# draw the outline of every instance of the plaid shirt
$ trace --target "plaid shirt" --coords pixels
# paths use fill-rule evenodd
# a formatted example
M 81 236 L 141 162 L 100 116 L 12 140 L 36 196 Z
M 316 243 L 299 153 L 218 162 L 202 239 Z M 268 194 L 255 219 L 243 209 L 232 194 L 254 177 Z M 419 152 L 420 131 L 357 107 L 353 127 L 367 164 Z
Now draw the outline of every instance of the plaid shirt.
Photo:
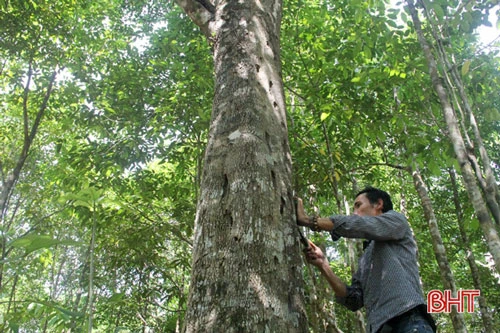
M 365 305 L 367 317 L 367 332 L 377 332 L 385 322 L 421 304 L 425 304 L 421 288 L 417 258 L 417 247 L 411 229 L 405 216 L 392 210 L 377 216 L 335 215 L 330 218 L 334 224 L 333 236 L 338 235 L 349 238 L 361 238 L 372 240 L 359 260 L 358 270 L 352 277 L 351 285 L 347 287 L 347 297 L 336 297 L 337 302 L 354 311 Z

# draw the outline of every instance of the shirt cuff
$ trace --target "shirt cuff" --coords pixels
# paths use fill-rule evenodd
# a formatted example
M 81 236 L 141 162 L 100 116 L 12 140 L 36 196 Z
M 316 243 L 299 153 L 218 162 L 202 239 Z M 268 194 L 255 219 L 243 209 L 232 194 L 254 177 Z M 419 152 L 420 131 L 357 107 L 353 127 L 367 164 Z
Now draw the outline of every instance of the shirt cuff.
M 341 235 L 340 235 L 334 231 L 332 231 L 334 230 L 330 231 L 330 236 L 331 234 L 332 241 L 338 241 L 341 237 Z
M 346 297 L 342 297 L 336 296 L 336 299 L 337 303 L 344 305 L 344 306 L 352 311 L 355 311 L 359 309 L 363 306 L 363 298 L 361 290 L 357 288 L 355 288 L 351 286 L 347 286 L 347 293 Z

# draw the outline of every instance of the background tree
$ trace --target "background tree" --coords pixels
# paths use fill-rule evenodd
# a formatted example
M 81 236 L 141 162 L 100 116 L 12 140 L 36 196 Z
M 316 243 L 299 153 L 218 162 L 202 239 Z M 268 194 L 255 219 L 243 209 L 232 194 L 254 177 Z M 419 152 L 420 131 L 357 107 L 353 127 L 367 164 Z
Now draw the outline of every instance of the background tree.
M 412 0 L 409 0 L 408 4 L 415 28 L 429 67 L 429 73 L 431 77 L 434 89 L 435 89 L 442 107 L 443 114 L 446 121 L 450 137 L 457 159 L 459 163 L 464 181 L 471 200 L 474 206 L 495 264 L 497 271 L 500 272 L 500 240 L 491 216 L 476 180 L 471 163 L 468 156 L 466 147 L 459 127 L 459 123 L 447 92 L 439 77 L 435 58 L 431 51 L 430 47 L 423 34 L 421 23 Z M 494 195 L 486 195 L 494 202 L 496 201 L 495 194 L 496 184 L 493 184 L 488 191 Z M 493 209 L 494 216 L 496 214 L 498 203 L 495 203 Z M 491 173 L 487 171 L 487 176 Z

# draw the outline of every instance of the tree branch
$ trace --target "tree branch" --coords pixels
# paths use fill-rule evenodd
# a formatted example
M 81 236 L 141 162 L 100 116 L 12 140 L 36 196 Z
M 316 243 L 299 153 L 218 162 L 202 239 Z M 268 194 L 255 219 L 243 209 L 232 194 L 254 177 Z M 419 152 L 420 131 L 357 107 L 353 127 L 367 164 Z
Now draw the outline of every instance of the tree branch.
M 388 163 L 370 163 L 356 168 L 353 168 L 348 171 L 350 172 L 355 172 L 361 169 L 365 169 L 369 167 L 376 166 L 384 166 L 392 168 L 409 172 L 411 172 L 411 167 L 407 166 L 399 165 Z
M 209 41 L 212 41 L 213 35 L 209 25 L 213 21 L 216 9 L 216 7 L 208 0 L 175 0 L 176 2 L 184 11 L 191 19 L 195 24 L 199 26 L 202 33 L 206 36 Z
M 11 173 L 7 173 L 6 179 L 3 183 L 0 193 L 0 220 L 2 220 L 6 211 L 7 203 L 15 184 L 18 179 L 22 169 L 28 156 L 31 145 L 34 140 L 36 134 L 42 118 L 47 108 L 49 99 L 51 95 L 53 86 L 58 72 L 57 67 L 53 72 L 50 78 L 46 93 L 37 113 L 31 129 L 29 127 L 28 104 L 28 95 L 30 82 L 32 73 L 31 62 L 28 74 L 28 81 L 25 88 L 23 99 L 23 126 L 24 138 L 23 147 L 15 166 Z

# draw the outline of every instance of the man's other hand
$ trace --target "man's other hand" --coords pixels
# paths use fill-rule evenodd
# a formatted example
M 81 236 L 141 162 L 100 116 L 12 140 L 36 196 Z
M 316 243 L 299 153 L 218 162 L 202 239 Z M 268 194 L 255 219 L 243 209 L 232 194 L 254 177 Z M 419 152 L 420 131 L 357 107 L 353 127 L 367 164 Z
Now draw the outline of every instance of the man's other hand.
M 313 243 L 314 242 L 309 241 L 309 247 L 305 249 L 304 248 L 304 252 L 307 262 L 315 266 L 320 267 L 324 266 L 325 265 L 329 265 L 329 264 L 325 256 L 320 248 Z

